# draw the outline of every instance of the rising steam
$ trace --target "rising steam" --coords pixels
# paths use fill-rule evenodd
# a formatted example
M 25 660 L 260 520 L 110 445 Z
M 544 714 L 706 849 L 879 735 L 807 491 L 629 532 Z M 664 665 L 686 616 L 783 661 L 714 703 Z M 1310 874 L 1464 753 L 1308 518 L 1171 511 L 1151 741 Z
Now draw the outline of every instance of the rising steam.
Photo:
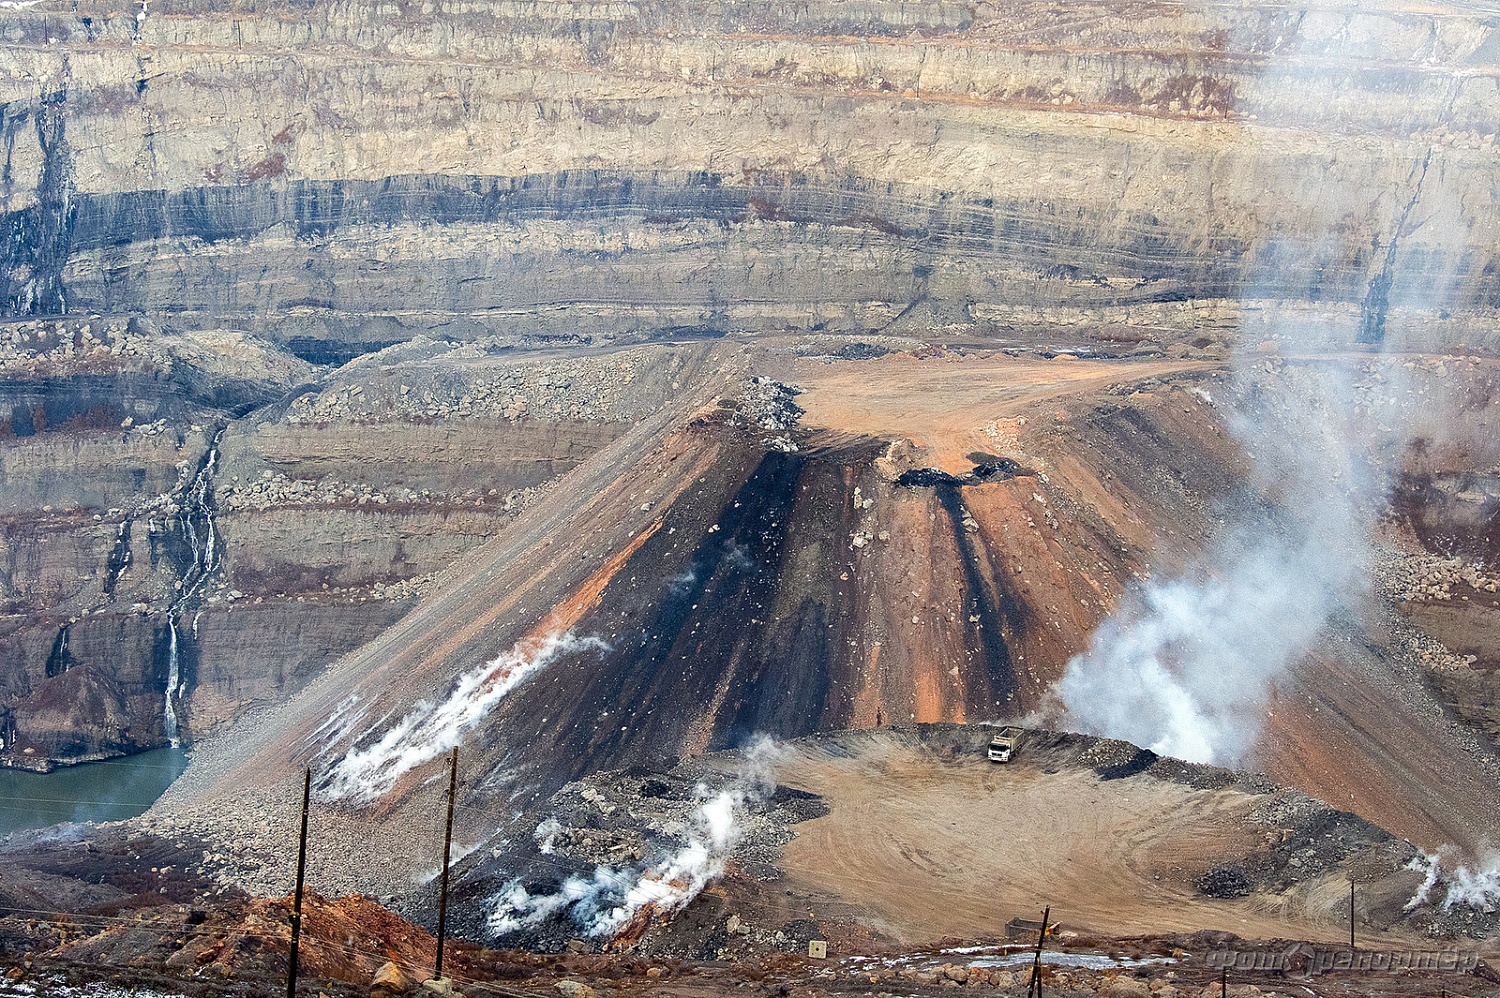
M 489 930 L 496 936 L 539 925 L 556 916 L 568 916 L 584 935 L 610 938 L 641 917 L 672 914 L 681 909 L 724 872 L 725 864 L 744 835 L 740 816 L 748 805 L 764 800 L 775 785 L 771 767 L 782 750 L 767 736 L 759 736 L 747 750 L 744 764 L 731 784 L 714 794 L 701 783 L 696 790 L 700 802 L 691 815 L 685 837 L 679 846 L 656 862 L 643 868 L 598 866 L 589 875 L 571 875 L 552 893 L 530 894 L 518 879 L 508 882 L 495 899 L 488 922 Z M 548 853 L 559 826 L 553 818 L 538 827 L 537 839 Z
M 1444 889 L 1444 897 L 1439 906 L 1445 913 L 1457 907 L 1468 907 L 1488 912 L 1500 905 L 1500 860 L 1491 859 L 1487 867 L 1474 868 L 1464 865 L 1458 865 L 1448 870 L 1442 868 L 1443 857 L 1439 854 L 1424 854 L 1412 860 L 1407 869 L 1424 873 L 1424 879 L 1417 892 L 1403 909 L 1408 912 L 1433 901 L 1437 887 L 1441 884 Z
M 1400 426 L 1398 379 L 1383 383 L 1362 408 L 1355 391 L 1356 365 L 1336 358 L 1349 344 L 1321 323 L 1292 329 L 1284 319 L 1271 333 L 1305 351 L 1330 354 L 1282 369 L 1283 377 L 1262 377 L 1265 357 L 1245 348 L 1257 338 L 1243 328 L 1227 404 L 1233 433 L 1252 462 L 1251 479 L 1205 551 L 1182 571 L 1144 585 L 1097 632 L 1090 651 L 1071 660 L 1056 690 L 1071 725 L 1197 762 L 1240 763 L 1258 738 L 1273 684 L 1307 654 L 1336 614 L 1358 603 L 1369 591 L 1372 532 L 1391 483 L 1377 462 L 1373 439 L 1387 458 L 1399 455 L 1413 428 Z M 1441 214 L 1443 193 L 1423 189 L 1434 150 L 1414 151 L 1406 182 L 1390 192 L 1370 192 L 1371 201 L 1342 207 L 1310 176 L 1285 195 L 1302 198 L 1310 219 L 1348 217 L 1358 211 L 1387 210 L 1391 216 L 1367 279 L 1357 341 L 1376 347 L 1385 340 L 1393 281 L 1401 287 L 1400 306 L 1439 306 L 1445 283 L 1431 276 L 1419 285 L 1397 281 L 1398 243 Z M 1346 235 L 1334 227 L 1296 243 L 1267 236 L 1269 250 L 1253 279 L 1270 289 L 1285 287 L 1298 270 L 1316 271 L 1318 261 Z M 1401 23 L 1373 16 L 1361 22 L 1361 32 L 1317 37 L 1324 66 L 1345 62 L 1351 71 L 1374 53 L 1400 45 Z M 1341 74 L 1307 70 L 1299 61 L 1271 59 L 1264 70 L 1279 90 L 1337 106 Z M 1398 376 L 1400 367 L 1373 353 L 1361 360 Z
M 563 654 L 586 650 L 608 650 L 608 644 L 596 637 L 576 637 L 571 632 L 549 635 L 539 640 L 524 641 L 455 679 L 447 696 L 438 702 L 422 700 L 375 740 L 369 741 L 377 728 L 370 728 L 362 737 L 369 744 L 355 744 L 330 767 L 320 783 L 320 794 L 326 799 L 348 799 L 367 804 L 389 792 L 404 774 L 457 746 L 466 732 L 479 724 L 512 689 Z
M 1273 393 L 1262 392 L 1245 369 L 1236 372 L 1237 400 L 1229 427 L 1255 462 L 1247 489 L 1229 506 L 1219 535 L 1193 565 L 1177 576 L 1148 582 L 1124 609 L 1101 626 L 1089 652 L 1070 661 L 1056 689 L 1073 727 L 1141 744 L 1159 753 L 1202 763 L 1234 764 L 1243 758 L 1258 736 L 1272 684 L 1310 649 L 1333 615 L 1369 592 L 1371 534 L 1388 482 L 1356 442 L 1370 431 L 1360 416 L 1350 372 L 1336 364 L 1284 372 Z

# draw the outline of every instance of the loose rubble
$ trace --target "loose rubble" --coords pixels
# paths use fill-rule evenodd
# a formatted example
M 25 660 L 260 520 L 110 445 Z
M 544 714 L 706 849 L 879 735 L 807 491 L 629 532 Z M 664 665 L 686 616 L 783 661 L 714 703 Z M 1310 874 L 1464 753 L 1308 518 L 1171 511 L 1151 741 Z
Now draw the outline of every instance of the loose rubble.
M 1384 598 L 1396 601 L 1410 601 L 1425 600 L 1450 601 L 1454 599 L 1453 587 L 1464 584 L 1476 592 L 1500 593 L 1500 576 L 1465 558 L 1407 554 L 1387 553 L 1377 563 L 1374 576 L 1378 593 Z
M 376 423 L 398 420 L 488 419 L 511 422 L 530 420 L 600 422 L 631 422 L 656 411 L 680 390 L 683 383 L 673 375 L 684 361 L 680 356 L 662 368 L 659 348 L 627 349 L 598 354 L 579 354 L 560 359 L 513 353 L 513 345 L 493 338 L 463 343 L 417 339 L 361 358 L 341 369 L 328 384 L 294 399 L 285 418 L 293 425 L 331 422 Z

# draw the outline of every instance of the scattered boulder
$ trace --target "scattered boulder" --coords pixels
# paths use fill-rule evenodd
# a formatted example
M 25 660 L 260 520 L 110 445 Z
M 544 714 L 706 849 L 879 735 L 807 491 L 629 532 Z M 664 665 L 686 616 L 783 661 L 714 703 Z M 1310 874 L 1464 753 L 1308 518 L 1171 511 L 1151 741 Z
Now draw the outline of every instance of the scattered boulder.
M 1152 993 L 1147 982 L 1133 977 L 1117 977 L 1106 984 L 1101 993 L 1109 998 L 1151 998 Z
M 370 998 L 392 998 L 405 993 L 411 984 L 404 971 L 394 962 L 388 961 L 375 971 L 370 988 Z

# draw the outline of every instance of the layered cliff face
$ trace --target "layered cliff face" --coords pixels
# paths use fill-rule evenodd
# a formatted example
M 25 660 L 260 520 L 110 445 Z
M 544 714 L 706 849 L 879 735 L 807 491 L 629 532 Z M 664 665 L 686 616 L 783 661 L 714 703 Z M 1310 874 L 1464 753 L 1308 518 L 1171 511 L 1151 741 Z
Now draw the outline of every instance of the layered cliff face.
M 957 4 L 298 5 L 197 3 L 132 13 L 84 4 L 64 12 L 39 3 L 0 14 L 13 71 L 0 85 L 4 98 L 5 309 L 14 314 L 73 311 L 170 313 L 173 327 L 250 329 L 316 359 L 338 359 L 421 332 L 621 338 L 794 329 L 938 328 L 949 335 L 1044 336 L 1133 347 L 1195 337 L 1207 302 L 1232 326 L 1316 307 L 1353 339 L 1493 345 L 1500 295 L 1493 158 L 1500 117 L 1494 24 L 1462 7 L 1334 10 Z
M 41 710 L 41 684 L 79 665 L 120 723 L 77 744 L 19 721 L 6 742 L 30 764 L 89 757 L 206 729 L 250 700 L 277 696 L 390 623 L 427 578 L 500 529 L 549 483 L 678 393 L 704 391 L 665 354 L 573 376 L 545 368 L 603 345 L 810 333 L 1071 347 L 1108 353 L 1222 358 L 1236 341 L 1381 342 L 1397 348 L 1500 345 L 1494 138 L 1500 116 L 1494 24 L 1462 8 L 1328 10 L 957 4 L 302 5 L 196 3 L 126 11 L 85 3 L 62 11 L 44 0 L 0 9 L 7 73 L 0 80 L 0 313 L 7 320 L 5 490 L 6 689 Z M 232 693 L 193 695 L 201 676 L 232 673 L 201 646 L 204 627 L 261 648 L 273 602 L 313 624 L 282 627 L 289 646 L 239 673 L 266 677 Z
M 393 624 L 440 572 L 495 534 L 569 469 L 677 393 L 678 379 L 698 381 L 702 350 L 569 357 L 422 340 L 390 349 L 332 375 L 242 332 L 164 334 L 146 321 L 58 320 L 11 323 L 0 409 L 9 415 L 0 461 L 5 483 L 0 561 L 0 674 L 5 764 L 41 768 L 202 737 L 252 705 L 279 702 L 336 658 Z
M 415 879 L 434 859 L 410 831 L 429 819 L 440 756 L 462 744 L 463 919 L 479 933 L 521 811 L 576 777 L 779 736 L 898 723 L 1058 717 L 1053 687 L 1105 617 L 1139 597 L 1142 580 L 1190 565 L 1241 507 L 1274 513 L 1304 500 L 1263 466 L 1234 420 L 1264 416 L 1263 439 L 1296 439 L 1304 412 L 1254 402 L 1306 389 L 1329 356 L 1364 380 L 1350 388 L 1367 449 L 1401 485 L 1385 526 L 1403 572 L 1456 539 L 1468 555 L 1494 548 L 1493 351 L 1500 349 L 1499 27 L 1482 11 L 1391 3 L 1355 9 L 869 3 L 751 4 L 191 3 L 129 11 L 29 2 L 0 9 L 3 253 L 0 257 L 0 472 L 0 673 L 5 763 L 38 767 L 220 732 L 155 816 L 225 846 L 226 878 L 279 894 L 287 858 L 258 840 L 284 820 L 305 764 L 316 771 L 319 888 L 374 891 L 422 915 Z M 1425 691 L 1434 682 L 1482 732 L 1490 675 L 1422 675 L 1402 620 L 1362 621 L 1351 598 L 1298 671 L 1281 676 L 1253 764 L 1424 845 L 1477 848 L 1497 794 L 1492 753 Z M 1472 447 L 1457 451 L 1385 428 L 1393 407 L 1418 414 L 1451 374 L 1468 393 L 1452 411 Z M 1442 350 L 1455 356 L 1408 376 L 1389 353 Z

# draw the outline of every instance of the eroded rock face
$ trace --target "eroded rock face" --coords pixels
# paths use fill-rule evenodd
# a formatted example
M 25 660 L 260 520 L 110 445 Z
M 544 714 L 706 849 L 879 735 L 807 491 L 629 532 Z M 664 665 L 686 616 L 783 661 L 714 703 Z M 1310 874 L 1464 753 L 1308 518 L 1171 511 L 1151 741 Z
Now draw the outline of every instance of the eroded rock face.
M 268 828 L 302 763 L 318 766 L 323 834 L 370 845 L 321 862 L 328 885 L 363 887 L 372 856 L 402 878 L 431 864 L 401 835 L 425 814 L 424 768 L 449 745 L 434 712 L 451 702 L 480 744 L 465 760 L 476 840 L 508 820 L 498 810 L 598 769 L 732 745 L 759 729 L 790 736 L 834 728 L 1011 716 L 1032 710 L 1132 579 L 1191 556 L 1245 467 L 1188 371 L 1038 414 L 1023 443 L 1018 413 L 986 423 L 984 446 L 938 470 L 908 430 L 831 423 L 803 434 L 781 373 L 746 387 L 748 340 L 765 339 L 765 370 L 792 356 L 862 358 L 939 342 L 1222 361 L 1237 342 L 1331 346 L 1500 348 L 1500 218 L 1494 171 L 1496 27 L 1483 15 L 1402 7 L 1346 11 L 860 4 L 553 6 L 191 3 L 125 14 L 86 1 L 70 11 L 5 8 L 0 33 L 14 72 L 1 81 L 1 434 L 0 663 L 7 713 L 3 762 L 42 766 L 203 735 L 255 703 L 306 696 L 199 764 L 176 798 L 223 802 L 207 835 Z M 1400 817 L 1411 830 L 1444 810 L 1439 779 Z M 1305 717 L 1290 758 L 1330 742 L 1326 719 Z M 408 721 L 419 742 L 382 758 L 380 739 Z M 513 697 L 471 698 L 515 677 Z

